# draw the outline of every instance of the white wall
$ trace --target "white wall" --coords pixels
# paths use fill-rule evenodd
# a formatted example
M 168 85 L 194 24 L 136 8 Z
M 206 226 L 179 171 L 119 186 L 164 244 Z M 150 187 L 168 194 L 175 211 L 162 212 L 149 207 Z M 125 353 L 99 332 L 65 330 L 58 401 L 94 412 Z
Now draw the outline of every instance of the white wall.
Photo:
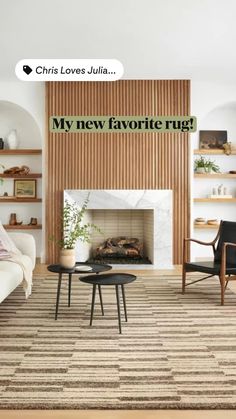
M 236 35 L 236 27 L 235 23 L 236 7 L 236 0 L 150 0 L 146 1 L 142 0 L 42 0 L 38 1 L 26 0 L 1 0 L 0 44 L 1 58 L 0 74 L 6 77 L 14 77 L 14 69 L 17 61 L 24 58 L 115 58 L 121 61 L 124 66 L 126 79 L 134 78 L 138 79 L 185 78 L 208 80 L 236 80 L 234 42 Z
M 45 95 L 43 83 L 27 83 L 19 81 L 9 81 L 5 80 L 0 82 L 0 137 L 5 137 L 11 128 L 17 128 L 19 133 L 20 141 L 19 148 L 43 148 L 45 135 Z M 27 223 L 31 217 L 37 217 L 39 223 L 43 221 L 44 215 L 44 205 L 42 209 L 41 204 L 24 204 L 6 203 L 0 204 L 0 219 L 4 224 L 9 222 L 9 214 L 13 212 L 17 213 L 18 220 Z M 43 170 L 40 156 L 11 156 L 5 157 L 1 156 L 0 163 L 7 168 L 14 166 L 27 165 L 30 167 L 32 172 L 40 172 Z M 44 249 L 43 243 L 44 241 L 44 225 L 42 230 L 29 231 L 35 236 L 37 248 L 37 257 L 43 257 Z M 13 189 L 13 181 L 5 178 L 3 186 L 1 186 L 0 194 L 5 191 L 12 195 Z M 44 187 L 41 180 L 38 180 L 38 197 L 44 196 Z M 22 108 L 30 114 L 30 116 L 23 112 L 21 119 L 19 116 L 21 111 L 18 107 Z M 35 123 L 30 121 L 31 117 L 34 119 Z M 5 105 L 3 101 L 10 103 Z M 12 103 L 16 105 L 14 110 Z M 44 162 L 44 153 L 42 159 Z M 28 135 L 29 131 L 32 135 Z M 14 111 L 16 116 L 14 117 Z
M 236 85 L 192 81 L 192 93 L 191 114 L 196 116 L 198 121 L 198 130 L 195 134 L 191 134 L 191 145 L 192 150 L 191 155 L 192 163 L 197 156 L 193 156 L 193 150 L 199 148 L 199 130 L 205 129 L 228 130 L 228 140 L 236 145 Z M 236 221 L 236 210 L 235 203 L 194 203 L 192 206 L 192 227 L 194 218 L 201 217 L 208 219 L 217 218 L 218 220 L 224 219 Z M 212 187 L 215 187 L 222 183 L 228 188 L 229 192 L 236 196 L 236 184 L 235 180 L 229 179 L 194 179 L 192 176 L 192 197 L 206 197 L 211 191 Z M 221 172 L 226 172 L 232 169 L 236 170 L 236 156 L 227 156 L 223 155 L 219 156 L 213 155 L 208 157 L 214 160 L 220 166 Z M 198 230 L 192 228 L 191 236 L 204 241 L 211 241 L 215 236 L 217 230 Z M 191 254 L 193 259 L 212 256 L 211 249 L 202 246 L 192 245 L 192 250 Z M 193 175 L 193 166 L 191 172 Z

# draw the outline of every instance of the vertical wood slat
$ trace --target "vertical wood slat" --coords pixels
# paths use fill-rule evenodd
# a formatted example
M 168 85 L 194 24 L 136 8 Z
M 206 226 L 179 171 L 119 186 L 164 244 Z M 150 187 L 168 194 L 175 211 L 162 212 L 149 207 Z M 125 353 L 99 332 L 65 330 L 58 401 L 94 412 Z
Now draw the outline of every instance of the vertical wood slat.
M 48 133 L 46 148 L 47 152 L 46 203 L 46 255 L 48 263 L 56 262 L 58 257 L 58 250 L 53 242 L 47 241 L 50 236 L 60 237 L 60 216 L 62 205 L 63 189 L 173 189 L 173 262 L 178 265 L 182 260 L 182 245 L 183 237 L 189 236 L 190 228 L 190 190 L 189 167 L 189 135 L 185 133 L 142 133 L 138 134 L 126 133 L 78 133 L 58 134 Z M 190 115 L 190 82 L 186 80 L 123 80 L 116 82 L 47 82 L 47 116 L 54 115 L 185 115 Z

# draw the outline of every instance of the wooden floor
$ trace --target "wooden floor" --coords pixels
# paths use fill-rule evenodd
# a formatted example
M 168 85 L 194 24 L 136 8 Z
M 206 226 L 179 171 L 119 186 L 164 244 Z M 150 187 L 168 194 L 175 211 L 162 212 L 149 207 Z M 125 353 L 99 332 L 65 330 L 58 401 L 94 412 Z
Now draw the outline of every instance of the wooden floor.
M 132 273 L 136 275 L 143 276 L 147 276 L 168 275 L 172 276 L 173 275 L 180 275 L 181 273 L 181 269 L 182 269 L 180 265 L 176 265 L 173 269 L 158 269 L 160 270 L 154 269 L 126 269 L 122 269 L 122 265 L 121 264 L 121 268 L 117 269 L 113 268 L 112 271 L 113 272 L 117 271 L 122 272 Z M 47 270 L 47 265 L 45 264 L 37 264 L 34 271 L 34 277 L 52 274 Z
M 204 410 L 157 410 L 155 411 L 151 410 L 139 411 L 135 410 L 129 411 L 118 411 L 111 410 L 107 411 L 91 410 L 82 411 L 74 410 L 64 411 L 56 410 L 50 411 L 38 410 L 40 411 L 32 410 L 26 410 L 22 411 L 16 410 L 12 411 L 0 410 L 0 418 L 3 419 L 69 419 L 223 419 L 227 417 L 227 419 L 236 419 L 236 410 L 210 410 L 212 411 Z M 171 270 L 129 270 L 125 269 L 125 271 L 144 276 L 146 275 L 150 276 L 163 275 L 177 275 L 181 274 L 181 266 L 177 266 Z M 36 266 L 34 277 L 36 278 L 50 273 L 47 270 L 47 265 L 40 264 Z M 236 291 L 236 280 L 231 287 Z
M 230 410 L 193 411 L 187 410 L 163 410 L 155 411 L 151 410 L 145 411 L 136 410 L 128 411 L 116 411 L 112 410 L 106 411 L 72 411 L 56 411 L 58 410 L 50 411 L 35 411 L 29 410 L 25 411 L 12 411 L 0 410 L 0 415 L 1 419 L 226 419 L 236 419 L 236 411 Z

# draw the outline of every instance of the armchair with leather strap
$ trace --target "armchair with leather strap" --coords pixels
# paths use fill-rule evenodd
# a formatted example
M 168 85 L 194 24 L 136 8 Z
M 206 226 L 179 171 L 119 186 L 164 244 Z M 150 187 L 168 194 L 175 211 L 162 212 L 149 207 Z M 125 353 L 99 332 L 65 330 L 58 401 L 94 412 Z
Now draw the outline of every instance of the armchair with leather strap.
M 221 305 L 224 305 L 224 297 L 226 288 L 229 280 L 232 275 L 236 275 L 236 222 L 226 221 L 221 221 L 218 232 L 214 240 L 210 242 L 204 242 L 190 238 L 185 238 L 183 244 L 183 256 L 182 279 L 182 293 L 184 294 L 187 286 L 211 277 L 215 276 L 219 277 L 221 290 Z M 191 262 L 187 262 L 187 243 L 192 242 L 206 246 L 211 246 L 213 250 L 213 260 L 207 261 Z M 208 275 L 203 277 L 204 278 L 197 279 L 187 284 L 187 272 L 200 272 Z

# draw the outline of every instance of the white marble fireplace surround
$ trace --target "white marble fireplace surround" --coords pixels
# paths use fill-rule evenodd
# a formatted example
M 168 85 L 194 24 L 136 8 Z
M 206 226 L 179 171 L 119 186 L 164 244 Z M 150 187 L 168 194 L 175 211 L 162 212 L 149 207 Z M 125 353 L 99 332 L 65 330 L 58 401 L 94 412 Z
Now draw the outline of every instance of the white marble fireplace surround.
M 134 269 L 140 269 L 145 267 L 145 269 L 168 268 L 172 267 L 172 194 L 172 190 L 64 190 L 64 201 L 76 202 L 79 207 L 81 207 L 89 193 L 89 198 L 88 211 L 97 209 L 101 210 L 125 210 L 123 209 L 131 210 L 144 209 L 153 210 L 154 215 L 153 230 L 153 265 L 112 265 L 121 268 L 128 267 Z M 76 247 L 76 253 L 81 256 L 81 251 L 84 252 L 83 245 L 79 241 Z M 86 221 L 90 221 L 89 216 Z

